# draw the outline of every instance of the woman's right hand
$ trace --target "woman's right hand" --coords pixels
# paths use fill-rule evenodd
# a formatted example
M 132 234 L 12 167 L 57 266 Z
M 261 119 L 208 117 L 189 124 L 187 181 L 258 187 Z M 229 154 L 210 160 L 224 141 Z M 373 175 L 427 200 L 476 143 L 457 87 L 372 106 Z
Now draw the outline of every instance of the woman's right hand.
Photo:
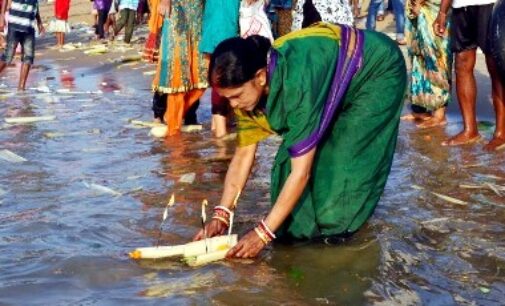
M 168 17 L 170 17 L 171 13 L 171 0 L 161 0 L 158 7 L 158 13 L 161 15 Z
M 218 220 L 214 219 L 213 218 L 210 222 L 205 225 L 206 234 L 207 238 L 213 237 L 214 236 L 221 235 L 225 233 L 228 227 L 222 222 Z M 204 232 L 202 228 L 198 233 L 194 236 L 193 241 L 201 240 L 205 238 Z
M 435 34 L 436 35 L 442 37 L 443 37 L 446 31 L 447 16 L 445 13 L 441 12 L 439 12 L 436 19 L 433 24 L 433 30 Z

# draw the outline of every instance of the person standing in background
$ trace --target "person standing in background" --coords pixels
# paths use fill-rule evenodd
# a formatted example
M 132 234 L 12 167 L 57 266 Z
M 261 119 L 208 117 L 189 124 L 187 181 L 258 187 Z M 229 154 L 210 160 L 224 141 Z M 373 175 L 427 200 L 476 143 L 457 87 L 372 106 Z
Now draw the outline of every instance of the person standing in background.
M 57 47 L 62 48 L 65 42 L 65 34 L 70 32 L 70 28 L 68 24 L 68 19 L 70 7 L 70 0 L 56 0 L 54 4 L 55 19 L 51 21 L 49 27 L 49 31 L 55 33 L 57 41 Z
M 195 114 L 198 101 L 208 86 L 207 77 L 207 62 L 204 57 L 199 51 L 201 36 L 203 8 L 203 0 L 161 0 L 158 11 L 164 16 L 163 21 L 159 57 L 156 74 L 152 86 L 154 92 L 153 103 L 154 120 L 164 122 L 167 126 L 165 136 L 171 136 L 177 134 L 183 124 L 194 124 L 196 120 L 196 115 L 192 118 L 188 118 L 188 114 Z
M 293 16 L 292 31 L 301 29 L 317 21 L 328 22 L 334 24 L 340 24 L 352 26 L 354 22 L 353 9 L 358 9 L 357 1 L 353 0 L 298 0 L 298 1 L 293 11 Z M 352 6 L 350 1 L 352 1 Z
M 448 19 L 447 14 L 452 3 L 451 26 L 451 49 L 455 53 L 456 91 L 464 122 L 463 131 L 443 142 L 443 146 L 455 146 L 474 143 L 478 141 L 481 137 L 478 131 L 476 113 L 476 98 L 477 86 L 474 74 L 474 70 L 476 62 L 476 50 L 478 46 L 485 55 L 486 62 L 492 85 L 492 97 L 496 118 L 496 128 L 492 139 L 483 148 L 488 151 L 492 151 L 505 147 L 505 84 L 500 78 L 495 61 L 491 55 L 489 36 L 491 36 L 489 31 L 492 11 L 496 0 L 442 0 L 437 17 L 433 25 L 435 33 L 440 36 L 446 35 Z
M 112 4 L 112 0 L 94 0 L 94 7 L 97 11 L 98 18 L 97 23 L 96 31 L 97 37 L 100 41 L 101 40 L 105 38 L 105 32 L 104 28 L 105 24 L 107 21 L 109 12 Z
M 9 22 L 7 38 L 7 45 L 0 60 L 0 72 L 1 74 L 12 61 L 18 44 L 21 45 L 21 60 L 22 62 L 18 87 L 18 91 L 24 91 L 29 73 L 30 69 L 34 62 L 35 52 L 35 31 L 34 24 L 37 23 L 39 33 L 43 34 L 45 31 L 39 12 L 39 5 L 38 0 L 10 0 L 2 4 L 0 19 L 0 29 L 3 29 L 5 25 L 5 14 L 7 9 L 9 9 Z
M 114 28 L 114 38 L 125 26 L 124 42 L 128 44 L 130 43 L 133 34 L 137 12 L 137 9 L 139 4 L 139 0 L 121 0 L 119 4 L 120 17 L 116 24 Z
M 446 125 L 445 109 L 451 100 L 452 68 L 453 57 L 449 41 L 449 23 L 448 30 L 440 37 L 434 31 L 432 25 L 437 15 L 440 0 L 408 0 L 407 5 L 407 38 L 408 52 L 412 68 L 409 97 L 412 104 L 413 113 L 402 117 L 403 120 L 412 120 L 423 121 L 416 125 L 420 128 L 425 128 Z
M 240 0 L 206 0 L 204 9 L 202 31 L 202 39 L 199 47 L 199 51 L 208 57 L 213 53 L 216 46 L 225 39 L 235 37 L 239 35 L 239 16 Z M 222 103 L 222 98 L 212 90 L 211 97 L 212 108 L 211 106 L 212 118 L 211 129 L 215 137 L 224 137 L 227 133 L 227 117 L 230 110 L 226 103 Z

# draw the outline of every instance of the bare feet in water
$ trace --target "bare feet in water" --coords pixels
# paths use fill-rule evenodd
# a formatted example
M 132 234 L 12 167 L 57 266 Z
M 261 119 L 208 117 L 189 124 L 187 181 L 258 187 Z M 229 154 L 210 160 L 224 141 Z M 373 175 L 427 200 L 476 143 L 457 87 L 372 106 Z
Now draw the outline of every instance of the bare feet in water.
M 429 120 L 431 117 L 431 115 L 427 113 L 410 113 L 408 114 L 403 116 L 402 115 L 400 119 L 403 121 L 422 121 Z
M 497 151 L 503 149 L 505 149 L 505 138 L 499 137 L 493 137 L 493 139 L 487 144 L 482 148 L 486 151 L 492 152 L 490 151 Z
M 432 112 L 431 117 L 416 125 L 417 127 L 423 129 L 444 126 L 447 124 L 445 112 L 445 107 L 442 107 Z
M 447 121 L 443 118 L 432 117 L 428 119 L 422 122 L 423 123 L 416 124 L 417 127 L 421 129 L 433 128 L 434 127 L 445 126 L 447 123 Z
M 462 132 L 454 136 L 443 142 L 442 142 L 441 146 L 457 146 L 469 144 L 473 144 L 481 139 L 480 133 L 479 135 L 478 132 L 469 133 L 465 131 Z

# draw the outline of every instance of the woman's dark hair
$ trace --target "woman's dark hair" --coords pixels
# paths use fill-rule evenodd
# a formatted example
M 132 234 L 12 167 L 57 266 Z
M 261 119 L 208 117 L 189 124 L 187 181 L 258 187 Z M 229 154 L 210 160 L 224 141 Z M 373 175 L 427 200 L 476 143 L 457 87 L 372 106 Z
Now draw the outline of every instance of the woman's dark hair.
M 267 66 L 267 54 L 271 46 L 270 40 L 262 36 L 254 35 L 247 38 L 236 37 L 225 40 L 218 45 L 211 57 L 209 67 L 209 82 L 211 86 L 217 86 L 223 88 L 230 88 L 239 86 L 252 79 L 258 70 Z

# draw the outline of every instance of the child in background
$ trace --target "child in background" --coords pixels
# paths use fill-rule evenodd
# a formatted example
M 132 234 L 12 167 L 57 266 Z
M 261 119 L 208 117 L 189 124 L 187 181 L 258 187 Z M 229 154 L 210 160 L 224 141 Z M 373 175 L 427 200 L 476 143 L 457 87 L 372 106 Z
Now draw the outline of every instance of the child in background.
M 7 46 L 0 60 L 0 74 L 4 71 L 8 64 L 12 62 L 16 48 L 19 43 L 22 47 L 21 59 L 22 61 L 18 90 L 24 90 L 30 69 L 34 61 L 35 49 L 35 32 L 34 23 L 37 22 L 38 30 L 41 35 L 45 31 L 40 17 L 38 5 L 38 0 L 10 0 L 2 5 L 0 17 L 0 28 L 2 31 L 5 24 L 5 13 L 8 7 L 10 17 L 7 38 Z
M 114 37 L 126 26 L 125 31 L 124 42 L 128 44 L 132 41 L 131 40 L 133 34 L 138 4 L 139 6 L 139 0 L 121 0 L 119 4 L 120 17 L 114 28 Z
M 96 30 L 97 38 L 101 40 L 105 38 L 105 32 L 104 28 L 105 24 L 107 21 L 109 12 L 112 4 L 112 0 L 94 0 L 94 7 L 97 11 L 98 15 L 98 22 Z
M 56 0 L 54 5 L 55 19 L 51 21 L 49 27 L 49 31 L 55 33 L 57 41 L 57 46 L 62 49 L 65 39 L 65 33 L 70 33 L 70 28 L 68 24 L 68 18 L 70 6 L 70 0 Z

